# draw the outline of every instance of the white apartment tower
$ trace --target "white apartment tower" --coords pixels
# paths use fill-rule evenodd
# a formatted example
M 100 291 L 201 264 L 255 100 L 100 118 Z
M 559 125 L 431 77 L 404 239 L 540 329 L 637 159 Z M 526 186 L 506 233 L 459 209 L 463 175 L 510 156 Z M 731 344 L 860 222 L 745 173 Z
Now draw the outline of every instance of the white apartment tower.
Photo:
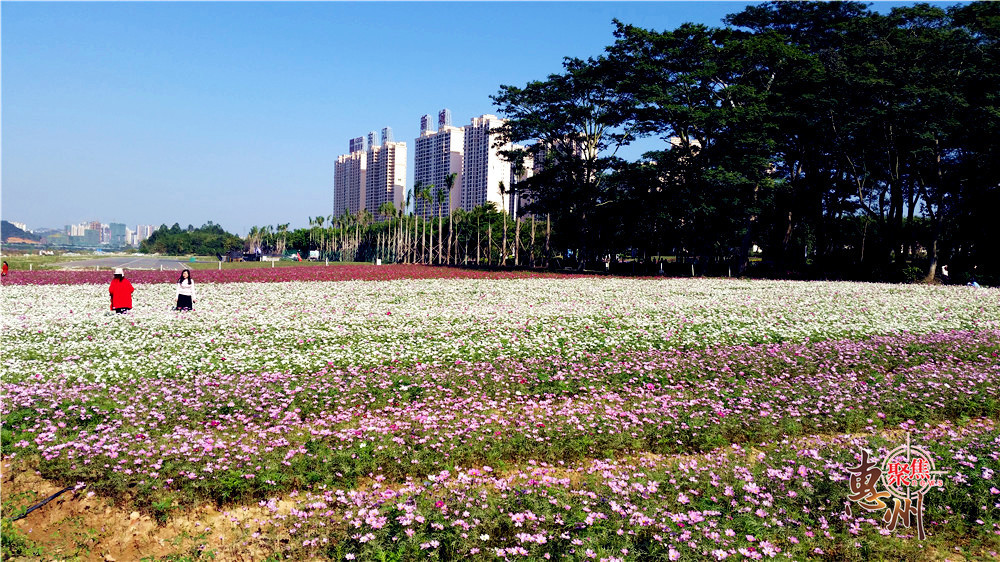
M 365 208 L 365 196 L 367 161 L 363 136 L 349 140 L 350 153 L 338 157 L 335 163 L 334 176 L 334 201 L 333 212 L 335 217 L 339 217 L 346 212 L 354 215 Z
M 460 207 L 470 212 L 474 208 L 489 202 L 494 202 L 499 210 L 508 208 L 507 195 L 501 196 L 499 182 L 503 182 L 505 189 L 509 189 L 512 182 L 511 164 L 500 156 L 499 149 L 492 146 L 496 140 L 496 130 L 505 122 L 494 115 L 487 114 L 473 119 L 464 129 L 464 155 Z
M 438 215 L 437 191 L 445 190 L 443 203 L 440 210 L 444 215 L 459 208 L 463 173 L 464 129 L 450 126 L 450 112 L 443 110 L 439 115 L 439 129 L 435 132 L 424 126 L 427 116 L 421 119 L 421 134 L 415 141 L 415 172 L 414 181 L 425 187 L 434 186 L 431 191 L 431 203 L 419 198 L 415 199 L 415 211 L 417 215 L 428 219 Z M 447 192 L 447 177 L 451 174 L 457 174 L 451 192 Z
M 392 128 L 385 128 L 382 132 L 382 144 L 378 146 L 370 146 L 366 154 L 366 174 L 364 182 L 364 206 L 376 220 L 385 220 L 379 214 L 379 207 L 386 202 L 392 202 L 398 210 L 403 205 L 406 186 L 406 170 L 407 150 L 405 142 L 393 142 Z M 370 134 L 369 138 L 373 140 L 374 135 Z

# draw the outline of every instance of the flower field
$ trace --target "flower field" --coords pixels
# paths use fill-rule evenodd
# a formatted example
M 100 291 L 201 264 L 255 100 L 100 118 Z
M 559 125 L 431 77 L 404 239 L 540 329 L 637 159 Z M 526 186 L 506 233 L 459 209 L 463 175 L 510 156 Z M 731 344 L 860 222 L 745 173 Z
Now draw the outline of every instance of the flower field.
M 1000 549 L 1000 320 L 1000 292 L 970 288 L 692 279 L 636 279 L 518 276 L 394 266 L 379 268 L 307 268 L 238 271 L 273 277 L 248 279 L 200 272 L 195 311 L 172 312 L 174 288 L 158 271 L 136 276 L 135 310 L 125 316 L 108 314 L 104 274 L 45 272 L 3 286 L 2 434 L 5 480 L 11 471 L 30 469 L 59 486 L 80 484 L 75 496 L 91 495 L 164 524 L 206 502 L 225 513 L 226 543 L 195 533 L 185 538 L 190 557 L 367 560 L 452 559 L 692 560 L 709 559 L 992 559 Z M 905 440 L 906 433 L 932 453 L 946 481 L 928 494 L 924 509 L 928 539 L 903 526 L 889 532 L 874 511 L 847 514 L 848 474 L 864 447 L 882 456 Z M 5 519 L 4 538 L 27 536 L 33 514 L 11 526 Z M 24 507 L 4 492 L 4 517 Z

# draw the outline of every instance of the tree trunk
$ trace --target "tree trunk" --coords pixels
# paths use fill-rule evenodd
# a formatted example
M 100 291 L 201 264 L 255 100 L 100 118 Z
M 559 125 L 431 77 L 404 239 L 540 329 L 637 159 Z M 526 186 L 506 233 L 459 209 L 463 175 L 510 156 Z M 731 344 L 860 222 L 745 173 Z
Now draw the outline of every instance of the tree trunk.
M 531 217 L 531 239 L 529 253 L 529 266 L 533 268 L 535 267 L 535 258 L 534 254 L 535 250 L 535 219 L 533 214 Z
M 938 244 L 938 240 L 937 225 L 935 225 L 933 239 L 929 247 L 930 261 L 927 273 L 924 279 L 925 284 L 933 282 L 936 276 L 936 273 L 938 261 L 938 254 L 937 250 Z
M 506 213 L 501 213 L 501 218 L 503 222 L 503 234 L 501 252 L 501 258 L 500 263 L 502 267 L 506 267 L 507 253 L 507 218 Z
M 550 215 L 548 212 L 547 214 L 546 233 L 544 266 L 547 270 L 548 266 L 549 268 L 551 257 L 550 236 L 551 232 L 551 220 Z
M 941 165 L 941 153 L 939 140 L 935 137 L 936 174 L 937 178 L 936 193 L 936 208 L 930 208 L 931 197 L 927 197 L 928 210 L 933 224 L 932 231 L 932 238 L 929 250 L 930 256 L 930 261 L 927 274 L 924 280 L 927 284 L 931 282 L 935 279 L 938 260 L 938 246 L 942 225 L 942 209 L 943 171 Z M 947 278 L 944 282 L 948 282 Z
M 740 276 L 744 275 L 749 265 L 749 255 L 751 247 L 754 226 L 758 217 L 752 213 L 747 217 L 746 230 L 741 245 L 738 268 L 738 273 Z M 753 203 L 755 209 L 758 199 L 759 185 L 755 185 L 753 193 Z
M 448 240 L 447 263 L 448 265 L 452 265 L 452 255 L 453 233 L 453 212 L 449 212 L 449 233 Z M 457 249 L 456 251 L 456 262 L 457 260 Z
M 515 218 L 515 228 L 514 255 L 514 266 L 518 268 L 519 262 L 520 228 L 520 220 Z

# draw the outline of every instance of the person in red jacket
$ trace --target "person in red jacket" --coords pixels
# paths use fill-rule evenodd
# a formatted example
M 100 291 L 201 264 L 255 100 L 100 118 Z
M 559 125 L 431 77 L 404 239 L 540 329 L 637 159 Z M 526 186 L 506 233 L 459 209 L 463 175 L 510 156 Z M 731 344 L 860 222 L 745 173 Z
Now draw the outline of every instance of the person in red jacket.
M 124 278 L 124 273 L 122 268 L 115 269 L 114 277 L 110 284 L 109 291 L 111 302 L 111 309 L 120 314 L 128 312 L 132 307 L 132 295 L 134 289 L 130 281 Z

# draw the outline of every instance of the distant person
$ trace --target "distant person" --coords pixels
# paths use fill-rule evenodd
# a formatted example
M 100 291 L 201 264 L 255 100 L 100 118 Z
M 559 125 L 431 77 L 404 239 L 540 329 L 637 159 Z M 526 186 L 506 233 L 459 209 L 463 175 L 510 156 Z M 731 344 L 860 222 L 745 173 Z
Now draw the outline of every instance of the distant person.
M 942 280 L 945 285 L 950 284 L 950 273 L 949 275 L 948 265 L 944 265 L 941 269 Z
M 3 260 L 2 265 L 2 276 L 5 277 L 8 275 L 8 271 L 9 267 L 7 262 Z
M 181 274 L 177 284 L 177 298 L 175 310 L 192 310 L 195 299 L 193 283 L 189 269 L 184 269 Z
M 111 309 L 117 313 L 123 314 L 132 309 L 132 296 L 134 289 L 129 280 L 124 278 L 124 273 L 122 268 L 116 268 L 109 288 L 109 292 L 111 301 Z
M 968 285 L 975 288 L 979 288 L 980 286 L 978 282 L 977 276 L 977 272 L 978 266 L 974 265 L 970 274 Z

